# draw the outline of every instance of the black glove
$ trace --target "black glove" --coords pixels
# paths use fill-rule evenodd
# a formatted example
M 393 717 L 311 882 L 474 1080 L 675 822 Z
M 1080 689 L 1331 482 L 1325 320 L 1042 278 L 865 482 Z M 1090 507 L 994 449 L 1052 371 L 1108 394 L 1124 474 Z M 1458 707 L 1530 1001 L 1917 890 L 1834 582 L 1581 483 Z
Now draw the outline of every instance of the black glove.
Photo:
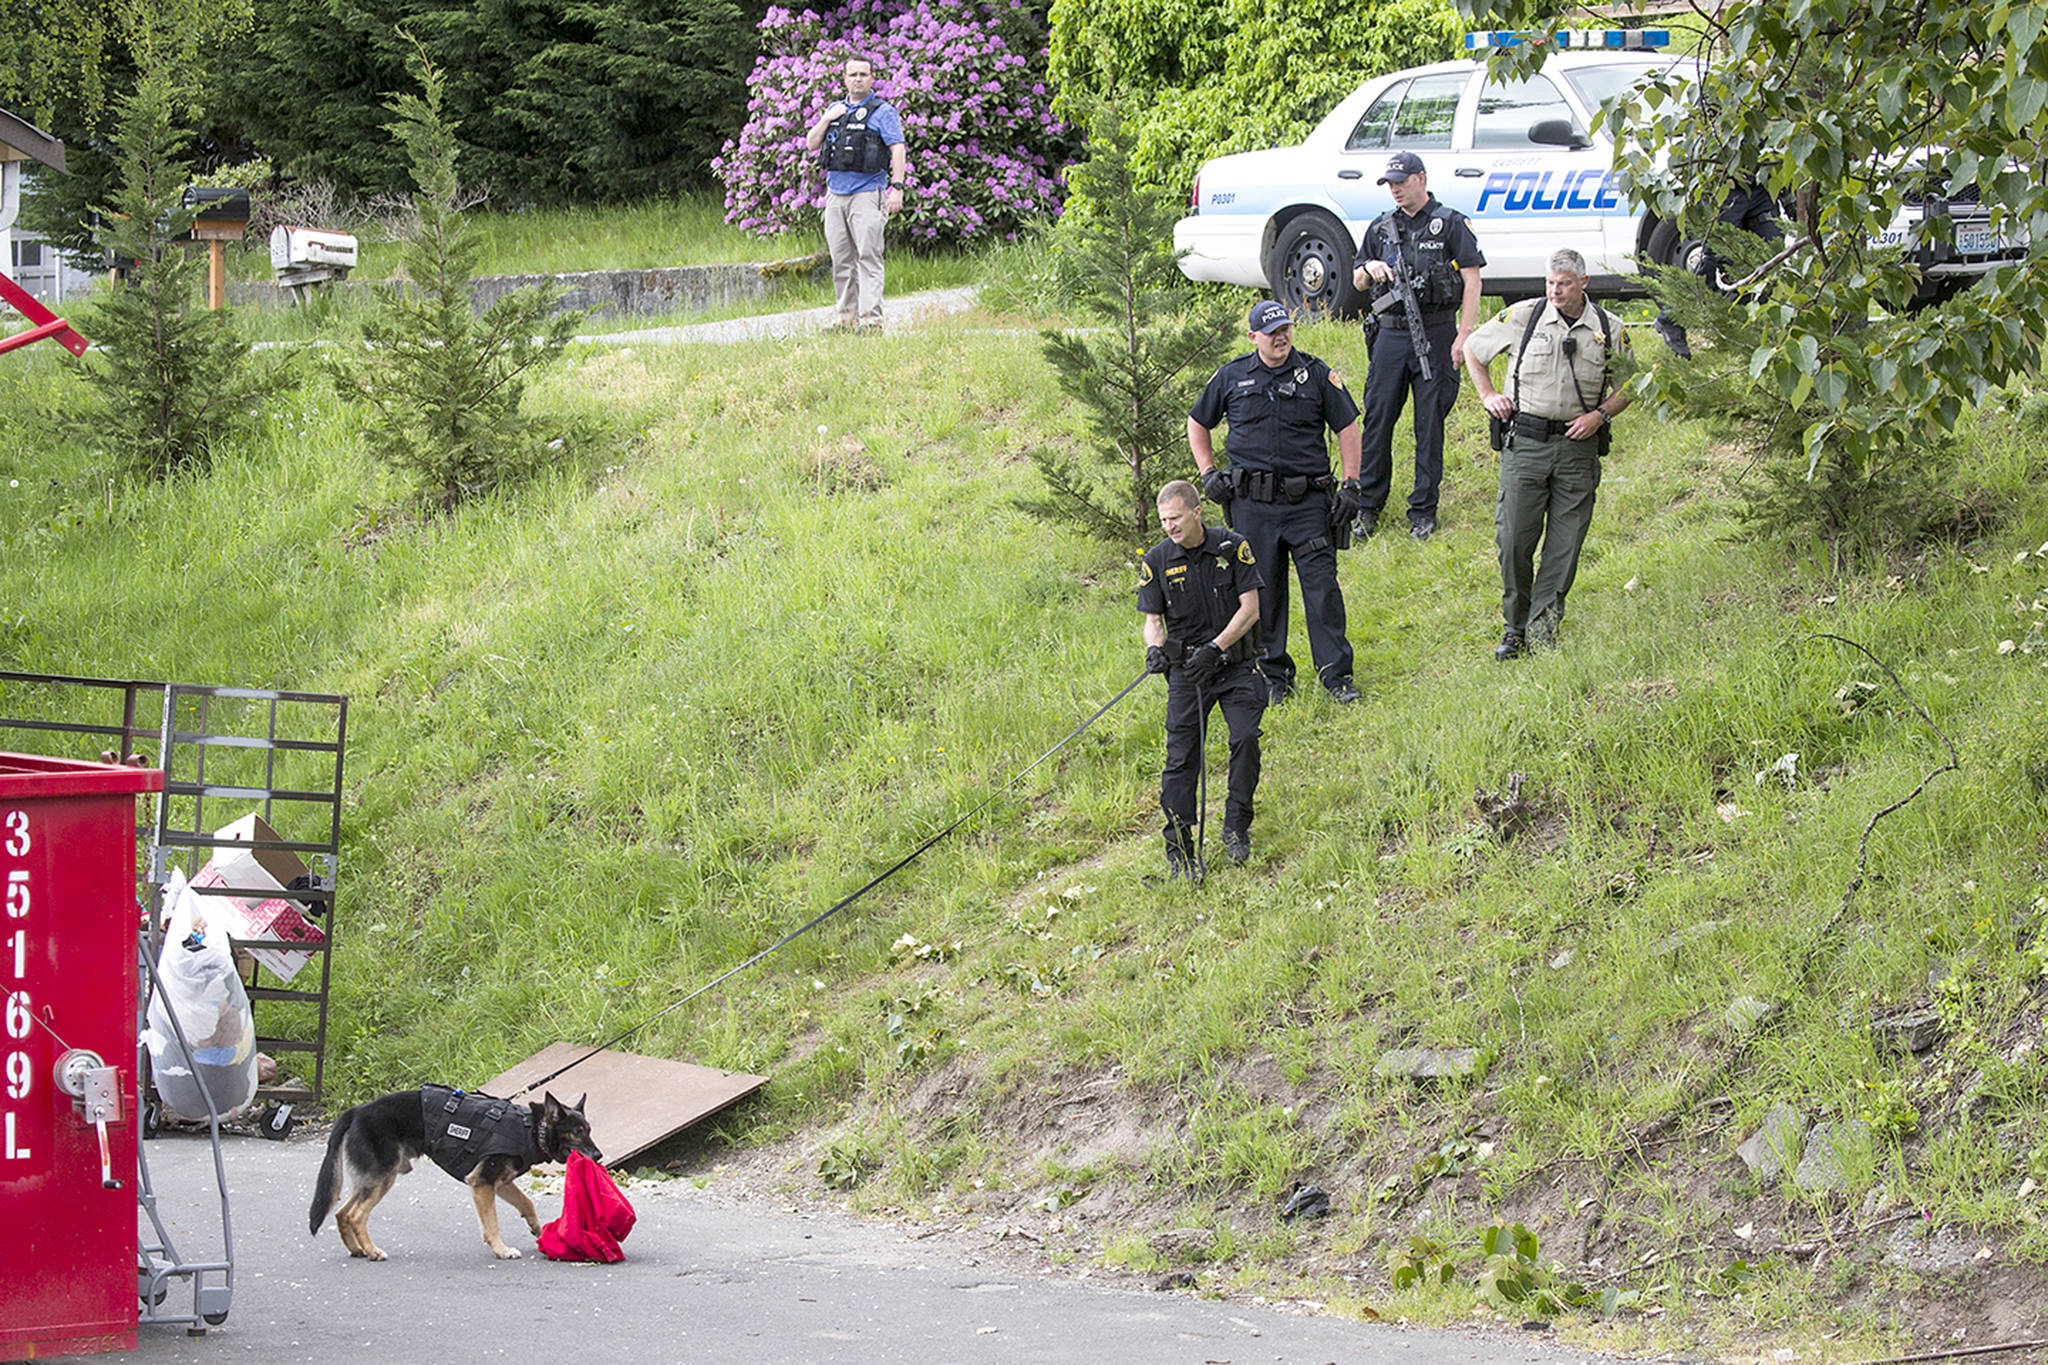
M 1336 517 L 1345 522 L 1353 520 L 1364 507 L 1364 497 L 1360 483 L 1356 477 L 1343 480 L 1335 495 L 1335 509 Z
M 1222 651 L 1211 641 L 1189 650 L 1184 665 L 1189 674 L 1197 681 L 1205 681 L 1222 667 L 1224 659 Z
M 1213 467 L 1201 475 L 1201 491 L 1212 501 L 1220 504 L 1233 500 L 1235 480 L 1229 472 L 1220 468 Z
M 1146 671 L 1150 674 L 1164 674 L 1169 670 L 1170 664 L 1168 653 L 1164 645 L 1151 645 L 1146 648 Z

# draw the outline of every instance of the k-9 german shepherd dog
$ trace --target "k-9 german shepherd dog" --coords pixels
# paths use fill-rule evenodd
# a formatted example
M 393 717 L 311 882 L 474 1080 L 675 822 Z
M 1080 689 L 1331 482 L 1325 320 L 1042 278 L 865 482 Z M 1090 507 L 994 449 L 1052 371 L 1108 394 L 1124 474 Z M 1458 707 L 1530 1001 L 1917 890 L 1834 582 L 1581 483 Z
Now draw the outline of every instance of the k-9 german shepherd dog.
M 536 1238 L 542 1230 L 534 1205 L 514 1181 L 536 1163 L 565 1162 L 572 1150 L 602 1162 L 583 1109 L 587 1094 L 572 1105 L 561 1104 L 550 1092 L 541 1102 L 522 1104 L 430 1084 L 417 1090 L 392 1093 L 347 1110 L 336 1120 L 317 1179 L 309 1214 L 309 1233 L 317 1235 L 330 1210 L 349 1254 L 381 1262 L 387 1255 L 371 1241 L 367 1220 L 375 1207 L 418 1157 L 425 1156 L 470 1187 L 484 1242 L 499 1260 L 521 1256 L 501 1239 L 496 1201 L 501 1198 L 520 1214 Z M 349 1184 L 347 1197 L 335 1208 L 343 1177 Z

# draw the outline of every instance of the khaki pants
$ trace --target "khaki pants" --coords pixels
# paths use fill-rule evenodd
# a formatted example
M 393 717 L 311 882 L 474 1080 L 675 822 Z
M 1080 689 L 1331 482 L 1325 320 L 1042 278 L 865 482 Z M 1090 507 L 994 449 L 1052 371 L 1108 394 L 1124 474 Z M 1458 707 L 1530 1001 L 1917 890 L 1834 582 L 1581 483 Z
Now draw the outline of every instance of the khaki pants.
M 880 326 L 882 319 L 884 233 L 888 216 L 885 204 L 886 189 L 847 195 L 828 193 L 824 213 L 824 230 L 832 260 L 838 319 L 843 325 Z

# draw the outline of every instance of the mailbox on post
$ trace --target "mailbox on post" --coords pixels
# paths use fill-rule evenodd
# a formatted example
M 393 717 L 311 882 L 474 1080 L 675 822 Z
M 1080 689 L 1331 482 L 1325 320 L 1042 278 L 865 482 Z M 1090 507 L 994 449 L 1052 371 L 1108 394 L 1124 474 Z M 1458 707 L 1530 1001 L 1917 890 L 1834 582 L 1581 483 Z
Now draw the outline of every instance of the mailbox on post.
M 358 242 L 356 237 L 346 233 L 292 225 L 281 225 L 273 228 L 270 238 L 271 262 L 279 284 L 292 290 L 295 298 L 303 297 L 303 290 L 310 285 L 333 279 L 345 279 L 358 262 Z
M 240 240 L 246 231 L 251 214 L 251 198 L 248 190 L 229 187 L 190 187 L 183 194 L 183 207 L 196 211 L 189 235 L 194 240 L 207 242 L 209 254 L 208 308 L 216 311 L 224 305 L 225 277 L 225 246 L 227 242 Z
M 8 1210 L 0 1249 L 0 1360 L 134 1348 L 137 1340 L 137 1226 L 136 1005 L 137 999 L 136 794 L 163 790 L 161 771 L 0 752 L 0 992 L 5 1002 L 0 1037 L 0 1205 Z

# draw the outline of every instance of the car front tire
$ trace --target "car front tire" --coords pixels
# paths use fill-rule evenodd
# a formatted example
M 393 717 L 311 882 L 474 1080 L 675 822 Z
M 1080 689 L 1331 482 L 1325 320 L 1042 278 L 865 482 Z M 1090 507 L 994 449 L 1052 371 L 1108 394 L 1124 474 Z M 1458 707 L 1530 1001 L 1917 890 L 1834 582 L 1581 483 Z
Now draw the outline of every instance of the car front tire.
M 1351 279 L 1355 246 L 1343 224 L 1323 211 L 1313 210 L 1296 215 L 1280 230 L 1268 263 L 1267 275 L 1274 297 L 1298 317 L 1355 317 L 1365 308 L 1366 296 L 1353 287 Z

